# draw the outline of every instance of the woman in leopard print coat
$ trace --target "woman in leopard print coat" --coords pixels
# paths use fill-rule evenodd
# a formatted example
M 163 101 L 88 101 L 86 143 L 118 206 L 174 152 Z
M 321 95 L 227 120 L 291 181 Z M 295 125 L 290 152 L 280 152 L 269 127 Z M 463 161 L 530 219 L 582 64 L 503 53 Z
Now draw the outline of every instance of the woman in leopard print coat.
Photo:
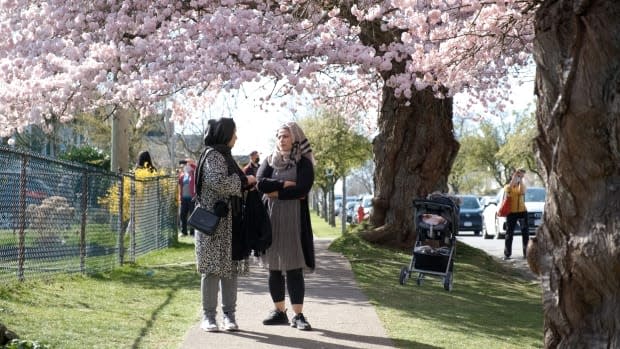
M 212 209 L 217 201 L 227 202 L 228 212 L 220 221 L 213 235 L 196 233 L 196 247 L 197 268 L 201 276 L 201 285 L 202 301 L 204 317 L 201 328 L 207 331 L 215 331 L 219 329 L 216 320 L 218 293 L 221 284 L 223 320 L 224 329 L 230 331 L 238 329 L 235 319 L 235 313 L 237 293 L 237 276 L 247 274 L 249 270 L 247 255 L 235 253 L 238 249 L 235 245 L 238 240 L 232 238 L 241 223 L 240 204 L 243 189 L 256 183 L 255 176 L 246 176 L 239 167 L 231 155 L 231 150 L 237 139 L 235 122 L 229 118 L 222 118 L 215 120 L 209 120 L 205 141 L 206 148 L 201 157 L 197 170 L 197 181 L 201 181 L 197 188 L 197 204 L 208 209 Z

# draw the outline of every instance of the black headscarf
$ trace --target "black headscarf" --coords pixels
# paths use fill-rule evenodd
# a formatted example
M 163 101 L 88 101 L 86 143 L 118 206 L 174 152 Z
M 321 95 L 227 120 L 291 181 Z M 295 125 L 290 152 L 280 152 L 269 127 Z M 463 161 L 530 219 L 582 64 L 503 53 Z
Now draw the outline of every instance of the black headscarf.
M 151 172 L 156 171 L 156 169 L 153 164 L 150 154 L 148 151 L 143 151 L 139 154 L 138 159 L 136 165 L 136 169 L 139 168 L 145 168 L 150 170 Z
M 230 175 L 234 173 L 238 174 L 244 186 L 247 184 L 247 178 L 232 156 L 231 149 L 228 145 L 236 130 L 236 124 L 232 118 L 221 118 L 217 119 L 210 119 L 205 133 L 204 140 L 205 146 L 210 147 L 222 154 L 226 160 L 228 168 L 228 174 Z

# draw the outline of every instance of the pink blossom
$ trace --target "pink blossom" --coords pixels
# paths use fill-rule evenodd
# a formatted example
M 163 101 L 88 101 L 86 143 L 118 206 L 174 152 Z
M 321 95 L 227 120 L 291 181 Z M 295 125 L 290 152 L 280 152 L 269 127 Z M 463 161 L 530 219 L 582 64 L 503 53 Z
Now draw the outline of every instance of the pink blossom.
M 95 0 L 88 2 L 77 0 L 52 0 L 31 7 L 31 2 L 3 1 L 0 7 L 0 32 L 11 39 L 0 42 L 0 104 L 1 132 L 12 132 L 28 123 L 42 121 L 40 114 L 60 113 L 63 120 L 72 118 L 71 113 L 97 105 L 133 103 L 144 115 L 166 100 L 174 100 L 186 92 L 194 99 L 196 90 L 238 88 L 248 81 L 272 79 L 285 85 L 278 89 L 278 93 L 311 93 L 319 102 L 346 95 L 357 108 L 370 110 L 379 104 L 382 83 L 392 86 L 406 99 L 417 89 L 446 87 L 448 97 L 468 86 L 481 92 L 493 86 L 510 68 L 527 64 L 533 41 L 532 13 L 523 11 L 525 4 L 519 1 L 429 0 L 355 1 L 349 10 L 343 7 L 321 8 L 319 2 L 296 0 L 281 0 L 272 8 L 258 1 L 253 8 L 238 0 L 184 2 L 165 0 L 143 1 Z M 381 30 L 402 33 L 385 42 L 363 42 L 362 36 L 372 34 L 382 38 Z M 388 73 L 400 62 L 404 63 L 404 72 L 395 72 L 384 81 L 379 79 L 377 72 Z M 178 120 L 184 120 L 190 113 L 175 106 L 172 112 Z M 500 43 L 504 30 L 520 39 Z M 374 33 L 364 32 L 370 22 L 380 30 Z M 353 18 L 360 23 L 351 23 L 348 18 Z

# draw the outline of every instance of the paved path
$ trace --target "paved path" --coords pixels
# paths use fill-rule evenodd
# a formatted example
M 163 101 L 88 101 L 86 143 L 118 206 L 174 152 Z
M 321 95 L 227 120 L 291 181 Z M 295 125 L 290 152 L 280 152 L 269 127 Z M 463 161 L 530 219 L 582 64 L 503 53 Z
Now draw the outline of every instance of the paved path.
M 506 261 L 502 260 L 505 241 L 504 239 L 485 239 L 480 236 L 475 236 L 467 232 L 465 233 L 460 233 L 457 237 L 458 240 L 471 246 L 482 250 L 494 258 L 500 263 L 513 268 L 527 279 L 534 280 L 539 278 L 530 270 L 526 259 L 523 258 L 521 250 L 522 248 L 522 244 L 521 235 L 516 235 L 513 237 L 512 250 L 512 258 Z
M 349 262 L 342 255 L 328 251 L 330 240 L 315 240 L 317 267 L 315 273 L 306 275 L 306 295 L 304 307 L 304 314 L 313 327 L 313 331 L 302 331 L 286 326 L 264 326 L 261 321 L 273 307 L 268 291 L 266 271 L 259 267 L 253 267 L 250 277 L 240 278 L 237 311 L 237 321 L 241 330 L 237 332 L 225 332 L 209 333 L 202 331 L 197 323 L 186 333 L 181 348 L 216 348 L 220 349 L 233 348 L 259 349 L 264 348 L 353 349 L 363 348 L 374 349 L 383 349 L 394 348 L 393 343 L 388 337 L 373 307 L 358 287 L 354 279 Z M 288 310 L 288 316 L 292 318 L 292 311 Z M 222 320 L 219 312 L 218 321 Z

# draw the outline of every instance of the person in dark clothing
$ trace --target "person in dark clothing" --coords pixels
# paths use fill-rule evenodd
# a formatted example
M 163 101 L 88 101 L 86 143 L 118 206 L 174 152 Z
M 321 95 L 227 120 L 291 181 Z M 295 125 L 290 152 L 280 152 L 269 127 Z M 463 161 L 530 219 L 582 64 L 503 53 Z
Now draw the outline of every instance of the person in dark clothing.
M 135 169 L 141 168 L 145 168 L 149 170 L 150 172 L 154 172 L 158 170 L 156 168 L 154 165 L 149 152 L 147 151 L 143 151 L 139 154 Z
M 277 132 L 276 150 L 261 164 L 257 174 L 258 190 L 263 193 L 268 207 L 272 230 L 272 243 L 262 258 L 263 264 L 269 271 L 269 290 L 275 308 L 262 323 L 268 325 L 289 324 L 285 306 L 285 291 L 287 288 L 294 315 L 289 325 L 301 330 L 310 330 L 311 326 L 303 314 L 303 306 L 305 289 L 304 280 L 304 271 L 313 271 L 315 267 L 314 245 L 307 197 L 314 181 L 314 159 L 310 145 L 300 127 L 294 122 L 288 122 L 280 127 Z
M 249 163 L 243 168 L 243 172 L 247 175 L 253 175 L 255 176 L 260 165 L 260 160 L 259 153 L 256 151 L 252 151 L 249 155 L 250 159 Z
M 194 161 L 190 159 L 186 159 L 183 171 L 178 175 L 179 197 L 180 207 L 179 218 L 181 225 L 181 234 L 185 237 L 188 233 L 187 221 L 189 216 L 194 210 L 195 190 L 195 173 L 196 165 Z M 194 234 L 194 229 L 190 227 L 189 230 L 189 234 L 193 236 Z

